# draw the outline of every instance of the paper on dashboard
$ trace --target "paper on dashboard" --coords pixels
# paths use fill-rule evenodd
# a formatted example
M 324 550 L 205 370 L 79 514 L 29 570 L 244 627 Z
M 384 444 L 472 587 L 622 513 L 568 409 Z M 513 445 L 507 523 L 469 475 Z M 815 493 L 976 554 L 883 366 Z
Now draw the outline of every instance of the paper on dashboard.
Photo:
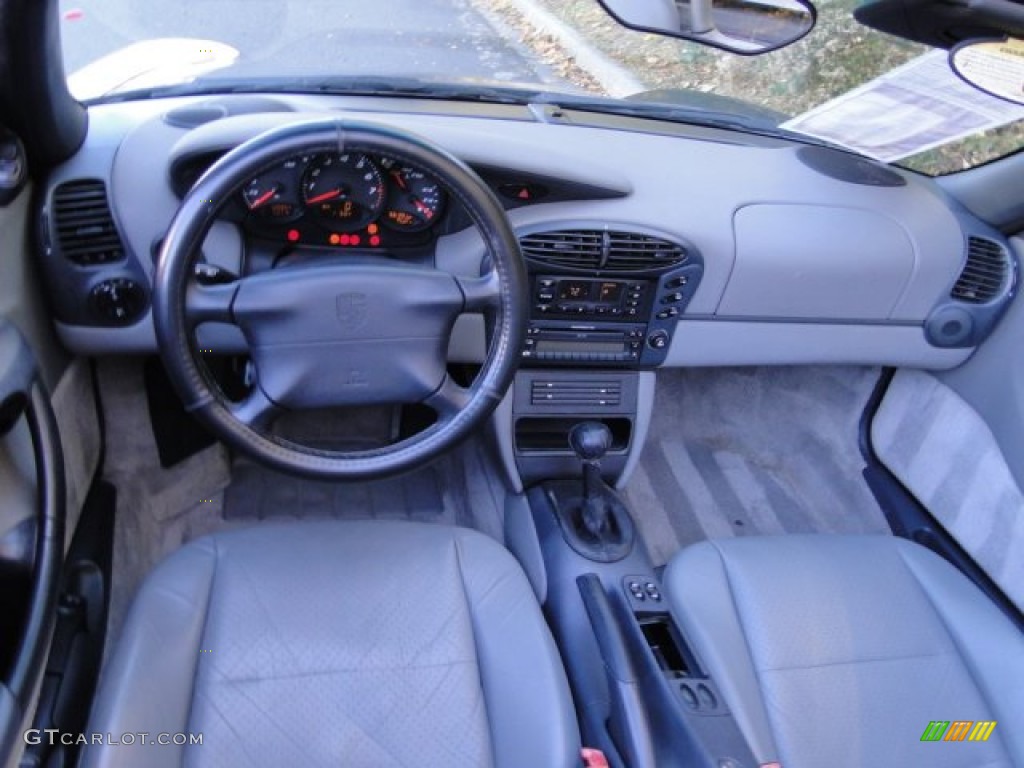
M 1024 108 L 981 92 L 964 82 L 949 68 L 947 52 L 935 50 L 918 57 L 882 76 L 784 123 L 779 127 L 842 145 L 885 162 L 893 161 L 1024 118 Z

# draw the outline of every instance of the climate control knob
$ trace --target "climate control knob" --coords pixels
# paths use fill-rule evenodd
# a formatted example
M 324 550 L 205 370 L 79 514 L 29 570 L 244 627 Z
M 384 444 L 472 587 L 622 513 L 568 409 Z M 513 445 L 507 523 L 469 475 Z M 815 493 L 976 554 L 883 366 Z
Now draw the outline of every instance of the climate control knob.
M 658 330 L 652 333 L 651 333 L 647 340 L 647 345 L 653 349 L 660 350 L 664 349 L 668 346 L 669 340 L 669 334 L 664 330 Z

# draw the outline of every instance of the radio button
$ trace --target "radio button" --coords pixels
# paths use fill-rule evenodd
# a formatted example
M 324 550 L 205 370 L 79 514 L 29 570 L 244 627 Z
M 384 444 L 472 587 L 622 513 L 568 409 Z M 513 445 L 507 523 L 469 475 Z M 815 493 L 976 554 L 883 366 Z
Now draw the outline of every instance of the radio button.
M 677 303 L 683 300 L 685 298 L 681 292 L 674 292 L 676 293 L 669 294 L 663 297 L 660 301 L 664 304 L 668 304 Z
M 657 314 L 657 318 L 662 319 L 666 319 L 678 316 L 679 312 L 678 308 L 674 307 L 670 307 L 661 311 Z
M 543 302 L 547 303 L 553 301 L 555 297 L 554 293 L 549 291 L 540 291 L 537 295 L 537 299 L 539 302 Z
M 681 276 L 668 280 L 665 284 L 666 289 L 672 289 L 684 286 L 688 284 L 688 276 Z

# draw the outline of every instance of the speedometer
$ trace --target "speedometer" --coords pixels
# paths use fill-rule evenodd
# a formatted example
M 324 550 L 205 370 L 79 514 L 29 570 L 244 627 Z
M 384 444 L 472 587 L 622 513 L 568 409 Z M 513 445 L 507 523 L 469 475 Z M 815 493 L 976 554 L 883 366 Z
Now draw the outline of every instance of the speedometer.
M 376 219 L 384 206 L 384 190 L 380 171 L 366 155 L 346 153 L 322 155 L 313 158 L 303 178 L 303 199 L 307 209 L 317 216 L 332 229 L 344 232 L 359 230 Z

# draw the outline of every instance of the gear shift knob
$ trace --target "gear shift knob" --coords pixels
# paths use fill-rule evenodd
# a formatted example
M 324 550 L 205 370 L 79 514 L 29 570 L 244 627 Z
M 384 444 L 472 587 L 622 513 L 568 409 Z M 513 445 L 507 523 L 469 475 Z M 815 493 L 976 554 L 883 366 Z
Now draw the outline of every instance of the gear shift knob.
M 592 421 L 586 421 L 574 425 L 569 433 L 569 442 L 570 446 L 580 460 L 586 462 L 599 462 L 611 447 L 612 437 L 610 429 L 603 423 Z

